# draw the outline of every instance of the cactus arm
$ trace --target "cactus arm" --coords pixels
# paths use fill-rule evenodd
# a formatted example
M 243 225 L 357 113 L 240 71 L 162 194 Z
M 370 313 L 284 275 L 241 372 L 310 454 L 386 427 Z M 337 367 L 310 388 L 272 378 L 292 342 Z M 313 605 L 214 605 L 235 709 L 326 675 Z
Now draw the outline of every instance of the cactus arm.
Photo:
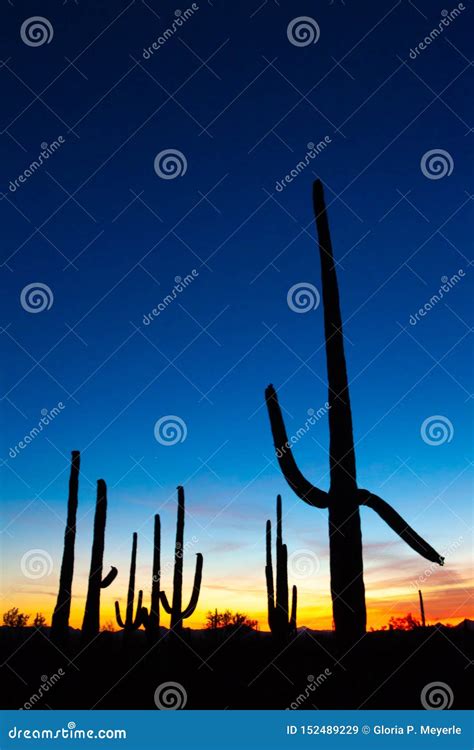
M 413 549 L 423 557 L 442 566 L 444 563 L 444 558 L 409 526 L 406 522 L 386 501 L 364 489 L 360 489 L 358 492 L 359 503 L 371 508 Z
M 328 507 L 328 494 L 312 485 L 301 473 L 296 463 L 289 445 L 286 429 L 274 386 L 269 385 L 265 392 L 266 403 L 270 420 L 274 444 L 277 454 L 278 461 L 282 472 L 287 482 L 297 496 L 310 505 L 321 509 Z
M 338 488 L 347 490 L 356 488 L 356 471 L 351 410 L 345 356 L 337 276 L 323 191 L 322 183 L 318 179 L 313 186 L 313 204 L 318 236 L 321 272 L 328 381 L 328 401 L 330 408 L 328 414 L 330 438 L 330 464 L 331 490 Z
M 290 621 L 290 631 L 296 631 L 297 623 L 297 587 L 293 584 L 292 591 L 292 601 Z
M 142 619 L 143 609 L 142 605 L 143 597 L 143 591 L 139 590 L 138 594 L 137 605 L 136 615 L 132 625 L 133 629 L 139 629 L 143 621 Z
M 120 606 L 118 601 L 115 601 L 115 609 L 116 619 L 118 624 L 120 628 L 124 629 L 125 625 L 121 617 L 120 610 Z
M 100 588 L 106 588 L 111 585 L 117 576 L 118 572 L 117 568 L 111 565 L 111 569 L 105 578 L 101 581 Z
M 202 579 L 203 557 L 202 553 L 197 553 L 195 574 L 192 593 L 188 606 L 183 612 L 180 619 L 187 619 L 192 615 L 196 608 L 199 599 L 201 583 Z
M 140 618 L 141 624 L 142 624 L 146 627 L 150 626 L 149 625 L 149 615 L 147 607 L 142 607 L 140 613 Z
M 165 592 L 164 591 L 160 591 L 160 600 L 162 605 L 164 609 L 167 614 L 171 615 L 172 611 L 171 607 L 170 606 Z

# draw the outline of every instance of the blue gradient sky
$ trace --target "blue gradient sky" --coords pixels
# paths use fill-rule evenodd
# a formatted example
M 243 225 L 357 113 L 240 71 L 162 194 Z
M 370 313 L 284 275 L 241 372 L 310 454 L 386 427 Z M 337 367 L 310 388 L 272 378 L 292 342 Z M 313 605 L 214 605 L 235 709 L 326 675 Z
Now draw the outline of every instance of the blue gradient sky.
M 264 617 L 264 524 L 274 513 L 274 495 L 283 493 L 288 551 L 308 550 L 320 560 L 319 572 L 300 580 L 302 624 L 330 625 L 326 514 L 301 504 L 287 489 L 275 461 L 262 391 L 270 381 L 277 386 L 291 435 L 327 400 L 322 309 L 298 315 L 286 305 L 287 289 L 302 280 L 321 287 L 312 220 L 311 183 L 317 174 L 325 183 L 342 300 L 360 485 L 381 494 L 441 553 L 462 537 L 446 568 L 430 577 L 432 616 L 459 619 L 466 615 L 471 517 L 469 483 L 471 358 L 467 335 L 471 305 L 468 228 L 473 216 L 468 35 L 469 6 L 416 61 L 408 53 L 439 23 L 442 7 L 429 2 L 329 3 L 207 3 L 148 61 L 141 54 L 173 21 L 175 6 L 167 2 L 70 2 L 35 8 L 5 5 L 2 29 L 2 116 L 0 150 L 5 291 L 1 299 L 4 333 L 2 478 L 4 542 L 5 604 L 52 610 L 60 563 L 70 449 L 83 451 L 76 574 L 76 621 L 80 616 L 87 577 L 96 479 L 103 476 L 110 489 L 105 561 L 120 568 L 120 578 L 102 599 L 106 615 L 115 596 L 125 596 L 131 532 L 139 530 L 139 578 L 148 593 L 153 512 L 161 512 L 166 558 L 173 550 L 176 484 L 185 484 L 189 516 L 186 533 L 199 539 L 187 556 L 188 583 L 196 550 L 205 554 L 203 590 L 196 625 L 208 607 L 233 606 Z M 362 510 L 370 625 L 417 606 L 412 583 L 427 566 L 368 510 Z M 296 445 L 295 456 L 309 479 L 328 487 L 328 424 L 324 418 Z M 29 12 L 47 16 L 54 28 L 52 43 L 30 48 L 21 41 L 19 29 Z M 47 284 L 55 294 L 52 309 L 33 316 L 20 307 L 20 290 L 36 280 Z M 317 44 L 297 48 L 286 39 L 288 22 L 304 14 L 316 19 L 322 32 Z M 170 147 L 182 151 L 188 160 L 185 176 L 162 181 L 153 170 L 155 154 Z M 39 581 L 22 577 L 19 560 L 30 548 L 46 549 L 53 559 L 53 572 Z M 164 415 L 177 415 L 188 425 L 185 442 L 163 447 L 154 438 L 154 423 Z M 437 181 L 424 177 L 419 160 L 430 149 L 448 150 L 455 164 L 451 175 Z M 453 424 L 453 440 L 440 446 L 428 446 L 420 437 L 420 425 L 430 415 L 442 415 Z M 37 424 L 42 412 L 62 401 L 67 408 L 14 460 L 8 450 Z M 63 135 L 61 149 L 14 194 L 7 188 L 49 142 Z M 306 154 L 307 144 L 330 136 L 331 144 L 281 193 L 274 187 Z M 141 321 L 172 289 L 176 278 L 194 270 L 200 275 L 149 327 Z M 467 276 L 415 327 L 408 319 L 460 268 Z

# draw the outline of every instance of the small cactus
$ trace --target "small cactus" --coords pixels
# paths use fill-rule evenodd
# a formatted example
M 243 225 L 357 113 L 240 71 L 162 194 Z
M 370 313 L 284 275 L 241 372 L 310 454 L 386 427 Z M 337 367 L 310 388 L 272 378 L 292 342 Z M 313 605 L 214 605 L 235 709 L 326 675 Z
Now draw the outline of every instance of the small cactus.
M 141 627 L 143 615 L 142 608 L 143 590 L 139 590 L 135 619 L 133 616 L 135 589 L 136 561 L 137 549 L 137 533 L 134 531 L 133 536 L 130 571 L 126 610 L 126 614 L 125 621 L 122 620 L 119 602 L 115 600 L 115 610 L 117 622 L 120 628 L 124 629 L 125 632 L 131 632 Z
M 172 605 L 170 606 L 166 595 L 164 591 L 160 591 L 160 599 L 163 607 L 166 612 L 171 615 L 170 629 L 176 632 L 181 632 L 183 620 L 188 618 L 192 615 L 196 608 L 199 597 L 202 578 L 203 558 L 202 553 L 197 553 L 196 567 L 192 593 L 188 606 L 183 610 L 182 607 L 182 585 L 183 581 L 184 535 L 185 505 L 184 488 L 178 485 L 178 500 L 177 523 L 175 550 L 175 559 L 173 581 L 173 590 Z
M 266 566 L 265 570 L 267 587 L 268 615 L 268 623 L 273 636 L 279 641 L 283 641 L 296 632 L 297 588 L 293 585 L 292 592 L 292 601 L 291 614 L 289 618 L 289 595 L 287 561 L 287 547 L 282 538 L 282 503 L 281 496 L 277 495 L 277 524 L 276 547 L 276 598 L 275 594 L 271 544 L 271 521 L 267 519 L 266 528 Z
M 104 543 L 107 509 L 107 488 L 104 480 L 97 480 L 97 492 L 91 560 L 88 588 L 82 630 L 83 640 L 90 640 L 98 634 L 100 626 L 100 590 L 109 586 L 115 579 L 118 573 L 117 568 L 112 566 L 110 571 L 105 578 L 102 578 L 103 564 Z

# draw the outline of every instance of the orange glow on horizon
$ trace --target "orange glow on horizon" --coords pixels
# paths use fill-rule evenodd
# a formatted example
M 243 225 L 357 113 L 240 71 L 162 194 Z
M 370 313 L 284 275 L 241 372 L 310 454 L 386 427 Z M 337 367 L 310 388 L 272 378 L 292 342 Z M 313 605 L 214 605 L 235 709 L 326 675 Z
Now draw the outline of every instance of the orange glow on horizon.
M 207 611 L 230 609 L 244 613 L 251 619 L 258 621 L 258 628 L 263 631 L 268 631 L 266 608 L 259 606 L 260 602 L 267 602 L 263 588 L 260 595 L 246 595 L 241 591 L 229 598 L 226 589 L 217 596 L 215 591 L 206 592 L 203 602 L 189 619 L 185 621 L 185 626 L 195 629 L 205 628 Z M 420 619 L 417 592 L 394 593 L 391 588 L 388 592 L 380 591 L 377 597 L 367 593 L 367 628 L 379 629 L 387 625 L 391 617 L 403 617 L 410 613 L 416 618 Z M 427 624 L 441 623 L 455 625 L 466 619 L 474 619 L 474 610 L 466 599 L 466 590 L 462 587 L 453 586 L 448 593 L 425 590 L 425 603 Z M 2 613 L 13 607 L 18 607 L 20 611 L 30 614 L 30 625 L 37 611 L 46 616 L 46 624 L 50 625 L 57 595 L 52 591 L 46 599 L 43 591 L 43 595 L 31 593 L 21 593 L 2 596 Z M 324 605 L 316 607 L 308 606 L 298 606 L 298 627 L 304 626 L 316 630 L 332 630 L 332 610 L 328 591 L 324 599 Z M 118 630 L 115 617 L 114 598 L 103 594 L 101 605 L 101 627 L 108 626 Z M 85 600 L 85 594 L 73 596 L 70 619 L 70 627 L 81 629 Z M 161 610 L 161 625 L 169 627 L 169 616 Z M 121 609 L 124 607 L 125 595 L 120 599 Z M 145 594 L 144 606 L 150 605 Z M 254 607 L 248 606 L 253 598 L 255 602 Z M 228 606 L 222 602 L 229 602 Z

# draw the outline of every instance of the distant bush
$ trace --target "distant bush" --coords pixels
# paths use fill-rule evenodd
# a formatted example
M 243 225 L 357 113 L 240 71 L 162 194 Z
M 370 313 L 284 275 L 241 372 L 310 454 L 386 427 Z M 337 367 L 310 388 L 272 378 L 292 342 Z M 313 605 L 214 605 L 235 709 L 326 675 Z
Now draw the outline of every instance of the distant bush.
M 258 629 L 258 621 L 249 619 L 246 614 L 237 612 L 233 613 L 229 610 L 225 610 L 224 612 L 219 612 L 216 610 L 208 612 L 206 616 L 206 628 L 212 630 L 226 628 L 237 628 L 243 626 L 256 630 Z
M 12 608 L 3 614 L 3 624 L 8 627 L 12 627 L 16 628 L 25 627 L 31 615 L 20 613 L 18 608 Z

